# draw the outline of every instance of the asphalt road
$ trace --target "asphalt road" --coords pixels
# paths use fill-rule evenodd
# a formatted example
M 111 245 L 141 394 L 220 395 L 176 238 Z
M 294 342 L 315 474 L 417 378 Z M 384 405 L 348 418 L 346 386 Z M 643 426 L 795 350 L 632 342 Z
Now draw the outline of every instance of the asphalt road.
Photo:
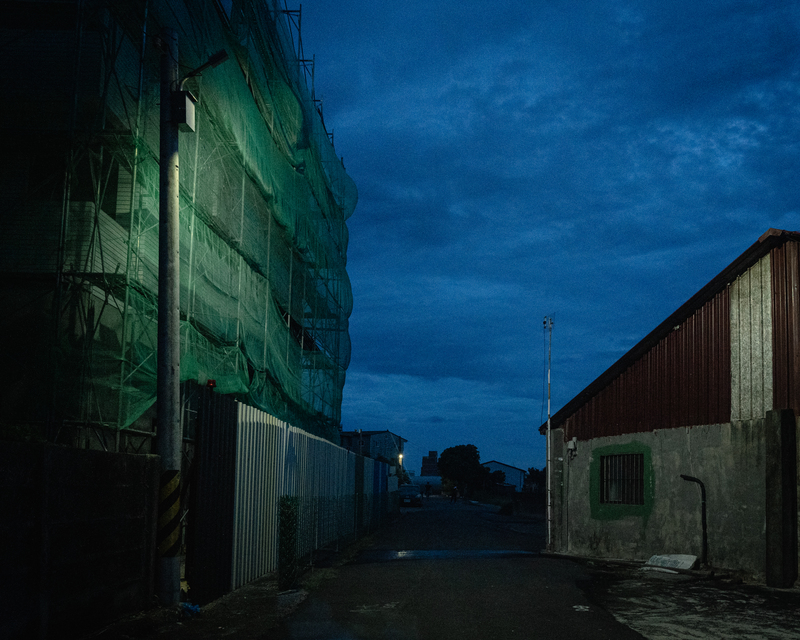
M 498 516 L 497 509 L 432 497 L 422 508 L 404 509 L 399 520 L 375 534 L 369 545 L 349 563 L 339 569 L 337 575 L 309 593 L 305 601 L 270 634 L 270 638 L 344 640 L 389 638 L 399 640 L 458 640 L 503 638 L 592 639 L 639 640 L 642 636 L 616 620 L 613 615 L 590 600 L 585 590 L 591 583 L 591 576 L 580 563 L 540 556 L 544 541 L 544 519 Z
M 800 640 L 800 587 L 782 590 L 746 583 L 721 572 L 670 574 L 642 570 L 641 565 L 558 558 L 539 554 L 545 543 L 544 517 L 500 516 L 496 508 L 432 498 L 423 508 L 402 510 L 401 515 L 356 545 L 327 556 L 334 564 L 326 568 L 319 566 L 326 554 L 317 554 L 314 570 L 305 574 L 300 588 L 279 593 L 274 576 L 263 577 L 203 607 L 198 616 L 187 617 L 180 610 L 156 609 L 119 621 L 89 636 L 93 640 L 216 640 L 223 637 L 238 640 L 349 640 L 362 639 L 425 640 L 517 638 L 531 639 L 700 640 Z

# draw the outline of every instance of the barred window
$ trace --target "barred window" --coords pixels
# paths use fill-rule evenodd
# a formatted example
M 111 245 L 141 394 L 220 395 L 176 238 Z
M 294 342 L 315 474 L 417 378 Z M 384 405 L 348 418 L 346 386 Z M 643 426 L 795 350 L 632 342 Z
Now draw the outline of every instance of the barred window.
M 644 505 L 644 454 L 619 454 L 600 457 L 600 502 L 610 504 Z

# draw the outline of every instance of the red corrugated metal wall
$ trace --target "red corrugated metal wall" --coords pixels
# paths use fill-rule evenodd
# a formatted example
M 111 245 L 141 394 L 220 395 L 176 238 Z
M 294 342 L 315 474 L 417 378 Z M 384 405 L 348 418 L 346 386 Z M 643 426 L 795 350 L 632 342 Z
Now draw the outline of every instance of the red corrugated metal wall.
M 800 320 L 800 252 L 798 242 L 788 242 L 772 250 L 772 304 L 773 326 L 773 401 L 775 409 L 794 409 L 796 414 L 800 414 L 800 328 L 797 324 Z
M 566 420 L 565 437 L 583 439 L 677 427 L 729 422 L 731 413 L 731 371 L 729 297 L 727 288 L 719 293 L 623 372 Z

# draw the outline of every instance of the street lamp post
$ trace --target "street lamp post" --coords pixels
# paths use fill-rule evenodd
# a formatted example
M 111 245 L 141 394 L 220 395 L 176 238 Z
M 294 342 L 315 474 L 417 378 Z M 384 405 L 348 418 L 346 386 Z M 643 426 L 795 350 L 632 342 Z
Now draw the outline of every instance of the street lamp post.
M 159 246 L 158 331 L 157 392 L 157 452 L 161 458 L 157 543 L 158 561 L 158 594 L 160 603 L 165 606 L 178 604 L 180 595 L 180 478 L 182 443 L 180 419 L 179 256 L 179 189 L 178 128 L 172 114 L 172 94 L 178 82 L 178 40 L 174 30 L 164 29 L 161 34 L 160 135 Z
M 161 605 L 178 605 L 180 598 L 180 495 L 182 444 L 182 433 L 180 421 L 180 367 L 179 222 L 179 126 L 181 119 L 176 117 L 178 100 L 185 100 L 180 91 L 184 81 L 179 82 L 178 61 L 178 39 L 175 30 L 165 28 L 161 33 L 160 118 L 159 253 L 157 399 L 157 452 L 161 459 L 157 532 L 157 591 Z M 215 66 L 228 58 L 224 51 L 216 54 L 205 64 L 189 73 L 184 79 L 196 75 L 209 66 Z

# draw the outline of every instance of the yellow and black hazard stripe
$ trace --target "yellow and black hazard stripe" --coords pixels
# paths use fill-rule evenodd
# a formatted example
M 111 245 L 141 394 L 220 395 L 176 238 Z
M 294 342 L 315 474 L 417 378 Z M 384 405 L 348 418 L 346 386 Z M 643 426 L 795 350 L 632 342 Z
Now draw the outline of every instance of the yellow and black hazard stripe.
M 159 557 L 173 557 L 179 555 L 180 547 L 180 471 L 176 470 L 162 472 L 160 484 L 158 518 L 157 545 Z

